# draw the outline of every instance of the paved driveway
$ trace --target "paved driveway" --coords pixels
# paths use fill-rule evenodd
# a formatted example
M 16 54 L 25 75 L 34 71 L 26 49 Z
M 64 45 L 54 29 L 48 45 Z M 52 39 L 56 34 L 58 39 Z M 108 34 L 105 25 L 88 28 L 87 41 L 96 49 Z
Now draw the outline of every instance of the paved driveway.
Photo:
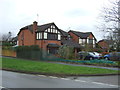
M 99 68 L 107 69 L 116 70 L 120 70 L 119 68 L 113 67 L 107 67 L 99 66 L 87 65 L 74 64 L 70 64 L 61 62 L 48 62 L 50 63 L 54 63 L 67 65 L 78 66 L 88 67 Z

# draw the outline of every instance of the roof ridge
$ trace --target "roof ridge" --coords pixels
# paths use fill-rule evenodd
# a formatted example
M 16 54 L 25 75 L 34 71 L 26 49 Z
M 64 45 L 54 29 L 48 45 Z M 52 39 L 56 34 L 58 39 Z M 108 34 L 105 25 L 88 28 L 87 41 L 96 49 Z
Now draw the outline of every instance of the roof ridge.
M 41 24 L 43 25 L 38 25 L 38 27 L 41 26 L 52 24 L 54 24 L 54 22 L 50 22 L 52 23 Z
M 74 32 L 85 33 L 93 33 L 91 32 L 83 32 L 71 30 L 70 31 Z

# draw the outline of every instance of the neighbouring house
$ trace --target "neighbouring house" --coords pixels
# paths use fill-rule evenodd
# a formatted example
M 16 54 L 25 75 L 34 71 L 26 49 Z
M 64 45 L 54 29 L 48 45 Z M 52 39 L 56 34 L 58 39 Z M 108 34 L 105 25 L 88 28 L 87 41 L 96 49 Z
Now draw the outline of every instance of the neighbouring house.
M 71 47 L 74 48 L 75 55 L 76 57 L 77 51 L 78 53 L 81 49 L 81 48 L 80 44 L 72 40 L 72 39 L 69 33 L 65 32 L 66 31 L 61 30 L 62 35 L 61 38 L 61 45 L 66 45 Z
M 66 45 L 74 48 L 75 55 L 78 51 L 82 50 L 81 49 L 81 46 L 84 46 L 85 42 L 91 44 L 92 44 L 93 47 L 95 47 L 96 39 L 92 33 L 92 32 L 85 33 L 73 31 L 65 32 L 65 31 L 58 28 L 55 24 L 56 23 L 50 23 L 42 25 L 37 25 L 39 24 L 35 21 L 34 20 L 33 24 L 26 26 L 20 29 L 20 30 L 18 34 L 18 46 L 25 46 L 23 45 L 27 46 L 34 45 L 40 45 L 38 46 L 49 53 L 53 54 L 57 54 L 57 52 L 60 46 L 62 45 Z
M 96 40 L 97 41 L 95 37 L 92 33 L 93 32 L 82 32 L 70 30 L 69 32 L 68 32 L 72 39 L 74 41 L 81 45 L 83 47 L 85 47 L 85 45 L 89 45 L 91 48 L 95 48 L 96 44 Z
M 10 42 L 14 48 L 15 47 L 18 46 L 18 37 L 16 36 L 17 37 L 13 37 L 10 41 Z
M 98 40 L 98 44 L 100 47 L 104 52 L 109 52 L 110 48 L 114 45 L 114 42 L 111 40 L 103 39 L 99 41 Z

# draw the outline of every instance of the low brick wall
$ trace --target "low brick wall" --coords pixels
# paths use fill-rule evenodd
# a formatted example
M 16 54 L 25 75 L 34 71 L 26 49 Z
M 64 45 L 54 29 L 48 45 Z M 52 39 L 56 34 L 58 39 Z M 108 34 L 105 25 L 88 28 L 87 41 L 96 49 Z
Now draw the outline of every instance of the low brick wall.
M 10 50 L 2 50 L 2 54 L 3 56 L 7 56 L 16 57 L 16 51 Z

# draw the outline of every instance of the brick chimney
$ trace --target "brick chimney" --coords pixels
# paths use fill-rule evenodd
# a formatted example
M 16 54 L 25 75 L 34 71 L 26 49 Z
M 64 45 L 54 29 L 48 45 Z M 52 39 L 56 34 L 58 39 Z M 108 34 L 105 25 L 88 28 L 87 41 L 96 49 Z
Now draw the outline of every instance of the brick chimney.
M 34 21 L 33 24 L 33 33 L 34 41 L 34 45 L 36 45 L 36 33 L 35 33 L 37 29 L 37 23 L 39 22 Z
M 38 22 L 34 21 L 33 24 L 33 31 L 35 32 L 37 30 L 37 26 Z

